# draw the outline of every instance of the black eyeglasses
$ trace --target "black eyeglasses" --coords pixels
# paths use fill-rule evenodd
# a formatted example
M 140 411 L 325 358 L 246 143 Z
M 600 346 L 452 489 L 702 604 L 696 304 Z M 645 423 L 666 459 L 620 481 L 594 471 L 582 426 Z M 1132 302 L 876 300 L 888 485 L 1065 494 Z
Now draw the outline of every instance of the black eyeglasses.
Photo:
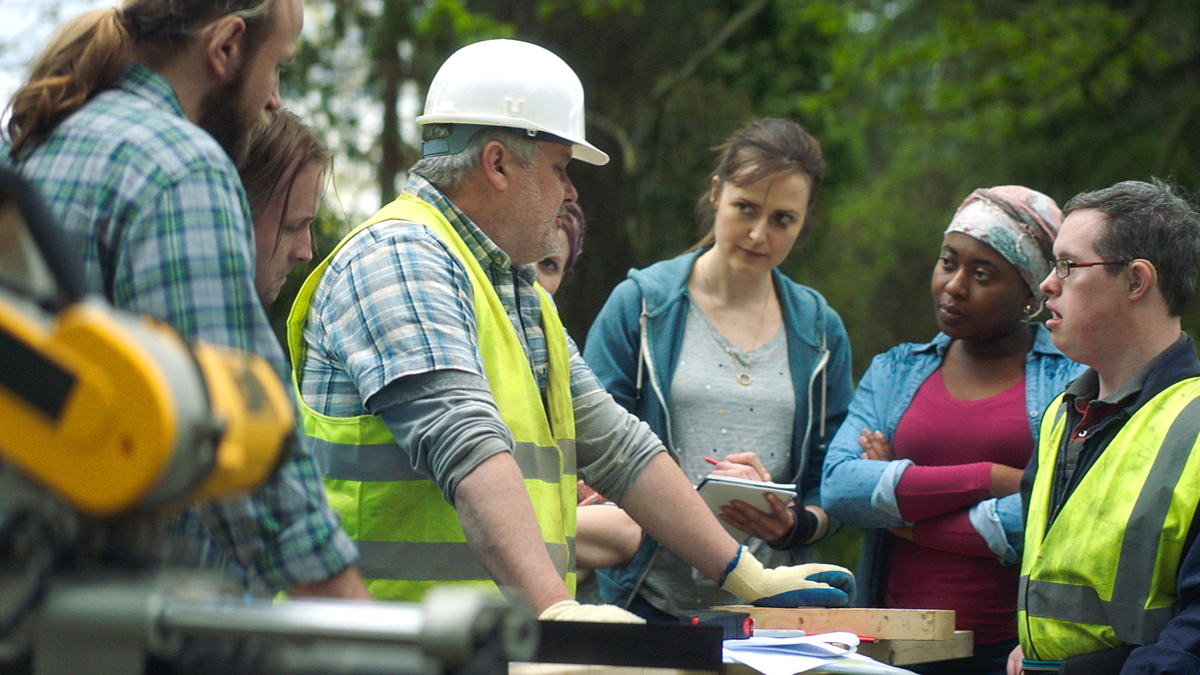
M 1055 269 L 1058 278 L 1063 279 L 1069 277 L 1070 273 L 1073 268 L 1079 268 L 1109 265 L 1127 265 L 1134 261 L 1092 262 L 1080 263 L 1062 259 L 1048 261 Z

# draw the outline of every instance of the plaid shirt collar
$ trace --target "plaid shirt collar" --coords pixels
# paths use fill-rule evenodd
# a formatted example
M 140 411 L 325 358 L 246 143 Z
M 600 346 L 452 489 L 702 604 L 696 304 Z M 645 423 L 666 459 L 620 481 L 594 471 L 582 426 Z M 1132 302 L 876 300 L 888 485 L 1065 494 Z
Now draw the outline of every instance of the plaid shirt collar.
M 484 268 L 488 270 L 494 282 L 499 278 L 510 277 L 509 272 L 514 269 L 522 280 L 531 285 L 536 279 L 536 270 L 533 264 L 513 266 L 509 256 L 503 251 L 464 213 L 443 193 L 424 177 L 414 173 L 409 175 L 404 191 L 432 205 L 439 210 L 466 244 L 471 252 Z
M 183 118 L 187 117 L 173 85 L 165 78 L 152 69 L 135 62 L 130 62 L 112 87 L 121 89 L 153 102 L 157 106 L 167 109 Z

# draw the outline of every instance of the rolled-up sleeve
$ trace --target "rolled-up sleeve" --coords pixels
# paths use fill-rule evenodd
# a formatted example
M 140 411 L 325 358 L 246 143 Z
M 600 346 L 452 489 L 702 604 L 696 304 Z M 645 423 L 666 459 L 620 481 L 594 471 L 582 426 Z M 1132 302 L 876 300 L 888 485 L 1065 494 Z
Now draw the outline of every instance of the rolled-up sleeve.
M 439 371 L 405 377 L 388 384 L 367 402 L 368 411 L 381 417 L 407 455 L 414 471 L 432 478 L 450 504 L 455 504 L 454 496 L 459 483 L 487 458 L 499 453 L 512 451 L 514 445 L 511 433 L 501 417 L 486 378 L 458 371 Z
M 471 281 L 466 269 L 426 225 L 393 219 L 375 225 L 350 240 L 330 263 L 319 284 L 304 335 L 308 348 L 301 373 L 301 396 L 316 412 L 336 417 L 358 416 L 367 412 L 382 416 L 416 471 L 434 480 L 451 503 L 459 481 L 490 455 L 513 449 L 512 436 L 501 418 L 489 386 L 479 351 Z
M 586 484 L 618 504 L 654 455 L 665 450 L 662 442 L 647 425 L 616 402 L 600 383 L 581 356 L 572 342 L 570 350 L 579 474 Z
M 884 425 L 884 415 L 879 407 L 879 398 L 889 396 L 889 392 L 882 391 L 886 377 L 885 354 L 876 357 L 862 378 L 851 404 L 845 421 L 836 433 L 827 453 L 823 468 L 821 497 L 823 508 L 833 517 L 852 526 L 871 528 L 900 526 L 905 524 L 895 503 L 894 488 L 911 462 L 904 460 L 889 462 L 861 459 L 862 450 L 857 441 L 862 429 L 881 430 Z

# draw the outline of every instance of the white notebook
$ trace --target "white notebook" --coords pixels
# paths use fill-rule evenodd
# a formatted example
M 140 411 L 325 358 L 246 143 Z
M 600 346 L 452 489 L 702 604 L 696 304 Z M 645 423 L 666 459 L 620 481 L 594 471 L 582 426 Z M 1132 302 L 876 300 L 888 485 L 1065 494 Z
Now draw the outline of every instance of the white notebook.
M 721 508 L 735 499 L 744 501 L 767 514 L 771 514 L 772 510 L 766 499 L 766 494 L 775 494 L 785 505 L 796 497 L 796 488 L 795 484 L 782 484 L 724 476 L 710 475 L 700 482 L 696 489 L 714 514 L 733 538 L 740 543 L 745 541 L 750 535 L 720 520 Z

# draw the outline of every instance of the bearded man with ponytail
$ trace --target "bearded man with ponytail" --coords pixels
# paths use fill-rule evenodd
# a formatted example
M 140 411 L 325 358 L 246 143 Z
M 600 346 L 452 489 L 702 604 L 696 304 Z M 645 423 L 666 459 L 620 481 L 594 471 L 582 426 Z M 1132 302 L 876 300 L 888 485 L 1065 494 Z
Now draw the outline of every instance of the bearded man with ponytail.
M 66 243 L 82 260 L 87 280 L 117 307 L 151 315 L 170 324 L 187 340 L 199 339 L 260 354 L 286 376 L 284 355 L 254 290 L 254 237 L 246 198 L 235 167 L 249 130 L 280 103 L 279 70 L 293 57 L 304 19 L 301 0 L 122 0 L 119 6 L 87 13 L 62 26 L 32 66 L 28 80 L 9 103 L 5 159 L 39 188 L 66 234 Z M 355 566 L 357 552 L 328 505 L 310 453 L 299 447 L 270 483 L 251 497 L 188 506 L 170 526 L 168 558 L 175 562 L 221 569 L 236 576 L 253 593 L 367 597 Z

